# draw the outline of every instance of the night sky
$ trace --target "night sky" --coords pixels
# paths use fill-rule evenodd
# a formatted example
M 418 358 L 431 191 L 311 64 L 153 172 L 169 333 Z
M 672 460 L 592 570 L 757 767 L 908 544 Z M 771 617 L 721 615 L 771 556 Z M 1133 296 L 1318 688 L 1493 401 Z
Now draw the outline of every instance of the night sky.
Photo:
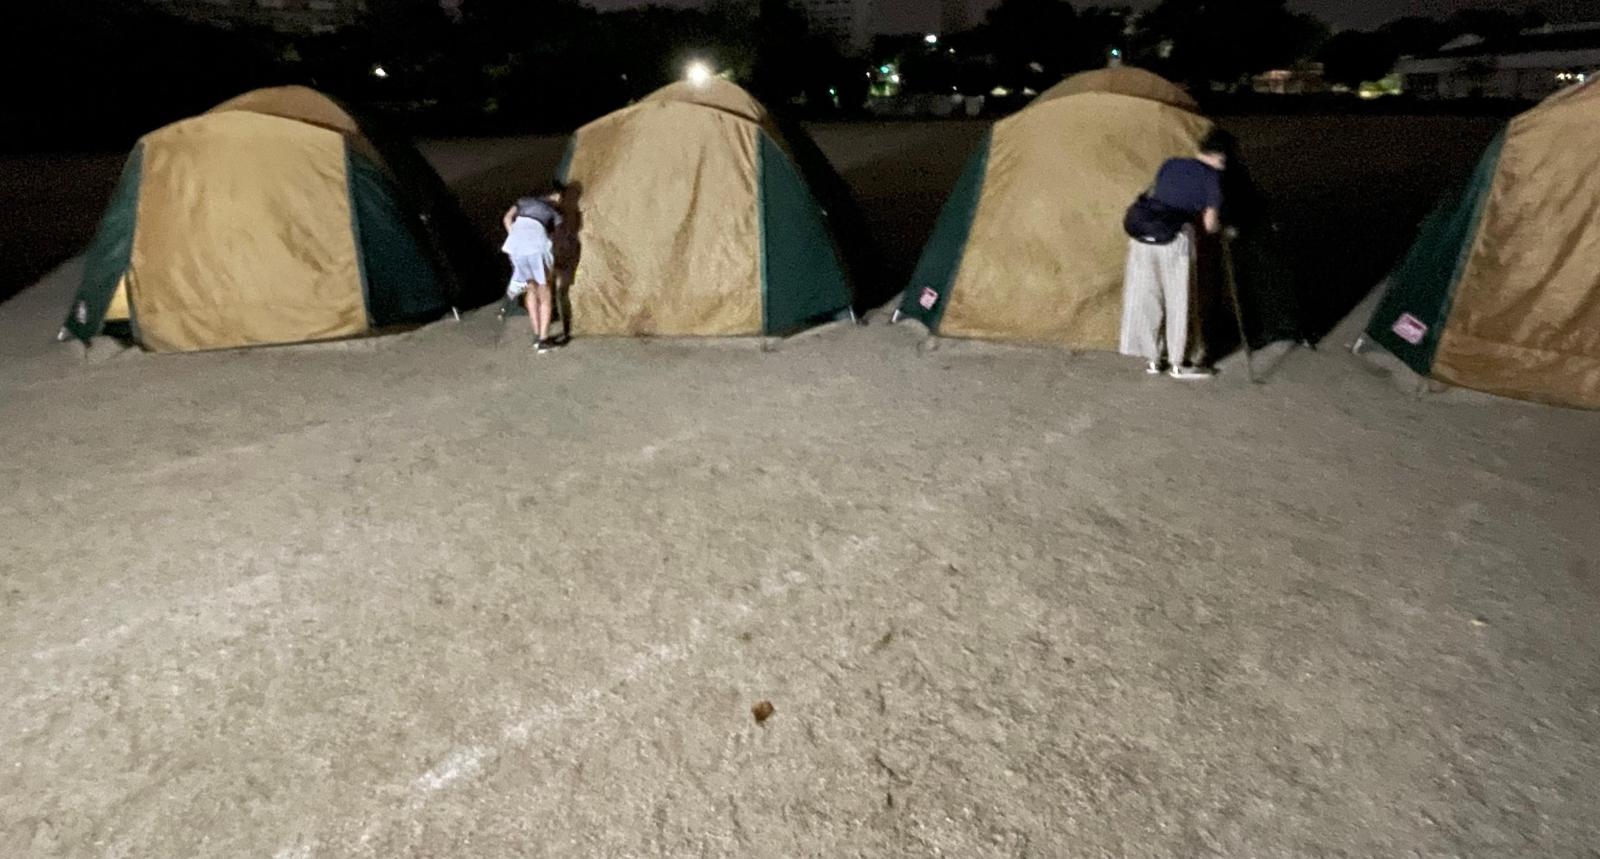
M 1459 7 L 1486 6 L 1515 9 L 1535 4 L 1522 0 L 1345 0 L 1290 0 L 1290 5 L 1299 10 L 1315 14 L 1339 28 L 1372 28 L 1394 18 L 1411 14 L 1442 16 Z M 939 0 L 877 0 L 880 12 L 880 30 L 887 32 L 903 32 L 929 30 L 938 26 Z M 1556 20 L 1600 20 L 1600 0 L 1541 0 L 1537 3 Z M 1155 0 L 1080 0 L 1073 5 L 1080 7 L 1095 5 L 1127 5 L 1146 7 L 1154 4 Z M 591 5 L 601 9 L 612 9 L 641 4 L 638 0 L 587 0 Z M 998 0 L 968 0 L 975 21 L 980 20 L 982 11 Z M 659 2 L 679 5 L 695 5 L 696 0 L 655 0 Z

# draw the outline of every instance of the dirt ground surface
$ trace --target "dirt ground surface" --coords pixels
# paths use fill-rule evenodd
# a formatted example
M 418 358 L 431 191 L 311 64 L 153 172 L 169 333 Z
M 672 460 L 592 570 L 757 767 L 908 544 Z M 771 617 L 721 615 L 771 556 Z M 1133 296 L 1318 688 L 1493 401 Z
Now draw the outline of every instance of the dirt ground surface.
M 51 342 L 80 270 L 71 262 L 0 308 L 0 857 L 949 856 L 953 857 L 1600 856 L 1600 532 L 1600 415 L 1459 394 L 1421 397 L 1333 344 L 1284 356 L 1261 386 L 1232 371 L 1206 385 L 1147 378 L 1126 358 L 923 339 L 912 327 L 834 327 L 786 343 L 585 340 L 543 357 L 486 311 L 398 336 L 317 346 L 166 356 Z M 1492 123 L 1250 119 L 1261 181 L 1300 203 L 1284 230 L 1315 231 L 1327 307 L 1356 303 L 1355 273 L 1387 267 L 1410 219 L 1470 166 Z M 818 128 L 816 139 L 857 191 L 890 271 L 906 269 L 981 124 Z M 440 142 L 427 150 L 471 207 L 497 203 L 548 174 L 561 142 Z

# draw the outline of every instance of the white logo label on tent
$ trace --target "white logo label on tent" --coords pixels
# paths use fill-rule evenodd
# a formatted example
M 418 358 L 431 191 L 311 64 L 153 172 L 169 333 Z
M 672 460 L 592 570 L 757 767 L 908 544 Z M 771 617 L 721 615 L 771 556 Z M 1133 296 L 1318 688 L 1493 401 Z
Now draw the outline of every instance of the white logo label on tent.
M 922 292 L 920 298 L 920 305 L 925 309 L 932 309 L 938 301 L 939 297 L 939 293 L 935 290 L 931 288 L 925 288 Z
M 1403 313 L 1392 326 L 1392 331 L 1403 340 L 1412 345 L 1420 344 L 1428 332 L 1428 325 L 1410 313 Z

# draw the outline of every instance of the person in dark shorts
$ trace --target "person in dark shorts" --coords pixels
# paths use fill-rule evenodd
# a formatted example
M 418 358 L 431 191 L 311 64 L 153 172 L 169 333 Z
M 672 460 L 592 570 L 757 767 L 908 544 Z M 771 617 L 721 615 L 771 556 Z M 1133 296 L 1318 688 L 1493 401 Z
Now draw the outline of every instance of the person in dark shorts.
M 1172 377 L 1182 379 L 1206 379 L 1216 374 L 1212 368 L 1189 363 L 1190 298 L 1195 270 L 1196 227 L 1212 235 L 1222 231 L 1222 173 L 1226 169 L 1231 140 L 1224 132 L 1214 131 L 1203 140 L 1196 157 L 1170 159 L 1161 166 L 1149 197 L 1184 222 L 1172 240 L 1161 244 L 1131 238 L 1124 283 L 1124 302 L 1120 339 L 1120 353 L 1146 359 L 1148 373 L 1159 374 L 1165 369 Z
M 542 354 L 558 346 L 549 336 L 554 304 L 552 284 L 555 270 L 554 237 L 563 220 L 559 207 L 563 192 L 559 187 L 540 195 L 521 198 L 503 214 L 503 223 L 508 235 L 501 249 L 510 259 L 513 271 L 506 295 L 511 300 L 525 302 L 535 337 L 536 350 Z

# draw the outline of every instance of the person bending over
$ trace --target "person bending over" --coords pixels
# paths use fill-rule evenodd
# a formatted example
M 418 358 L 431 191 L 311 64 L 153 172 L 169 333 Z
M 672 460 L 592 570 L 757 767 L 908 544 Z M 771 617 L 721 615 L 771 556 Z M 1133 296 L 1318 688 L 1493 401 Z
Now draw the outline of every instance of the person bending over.
M 1146 359 L 1148 373 L 1157 374 L 1168 368 L 1170 376 L 1181 379 L 1206 379 L 1216 374 L 1214 369 L 1189 363 L 1190 300 L 1195 274 L 1196 227 L 1212 235 L 1222 231 L 1222 174 L 1226 168 L 1231 141 L 1225 132 L 1214 131 L 1204 139 L 1195 158 L 1172 158 L 1163 164 L 1149 193 L 1133 206 L 1127 223 L 1130 239 L 1124 285 L 1124 301 L 1120 338 L 1120 353 Z
M 508 299 L 525 302 L 535 338 L 535 349 L 542 354 L 558 346 L 549 336 L 554 302 L 552 283 L 555 266 L 553 236 L 563 220 L 559 209 L 562 191 L 559 187 L 539 195 L 519 198 L 504 214 L 503 221 L 507 235 L 501 250 L 510 258 L 513 270 L 507 293 Z

